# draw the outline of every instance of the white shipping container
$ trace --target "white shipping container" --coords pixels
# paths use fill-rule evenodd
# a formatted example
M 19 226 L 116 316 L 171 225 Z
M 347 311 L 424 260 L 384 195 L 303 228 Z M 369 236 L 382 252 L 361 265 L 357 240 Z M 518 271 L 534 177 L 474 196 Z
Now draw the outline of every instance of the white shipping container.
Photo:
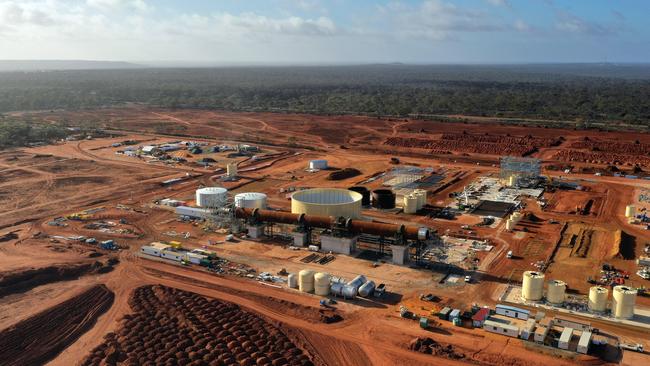
M 187 253 L 186 254 L 186 260 L 191 263 L 194 264 L 200 264 L 201 260 L 207 259 L 208 257 L 204 255 L 189 252 Z
M 568 327 L 565 327 L 562 333 L 558 342 L 558 348 L 561 349 L 567 350 L 569 349 L 569 345 L 573 334 L 573 329 Z
M 489 332 L 495 333 L 515 338 L 519 337 L 519 328 L 515 326 L 507 324 L 504 324 L 490 320 L 486 320 L 483 325 L 483 329 Z
M 149 246 L 142 246 L 141 248 L 141 252 L 142 252 L 149 255 L 160 257 L 161 255 L 161 251 L 160 251 L 156 248 Z
M 581 334 L 577 348 L 577 352 L 579 353 L 586 354 L 588 353 L 589 346 L 591 342 L 592 334 L 591 332 L 585 331 Z
M 161 257 L 164 258 L 180 262 L 183 258 L 183 255 L 179 253 L 168 250 L 163 250 L 162 253 Z

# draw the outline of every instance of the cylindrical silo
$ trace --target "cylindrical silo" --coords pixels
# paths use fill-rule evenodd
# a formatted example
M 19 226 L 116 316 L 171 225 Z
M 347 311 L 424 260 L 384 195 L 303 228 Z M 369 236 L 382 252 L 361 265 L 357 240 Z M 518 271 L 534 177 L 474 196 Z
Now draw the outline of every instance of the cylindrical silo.
M 605 312 L 607 308 L 607 304 L 608 294 L 609 290 L 607 288 L 599 286 L 594 286 L 590 288 L 588 302 L 588 309 L 593 312 Z
M 416 189 L 414 193 L 418 199 L 418 210 L 422 208 L 427 202 L 427 191 L 422 189 Z
M 372 206 L 376 208 L 383 209 L 390 209 L 395 208 L 395 201 L 396 197 L 395 193 L 388 189 L 377 189 L 372 192 Z
M 329 188 L 314 188 L 295 192 L 292 194 L 291 203 L 291 212 L 301 214 L 321 216 L 333 216 L 337 217 L 341 216 L 349 218 L 357 218 L 361 217 L 362 200 L 363 196 L 359 193 L 345 189 Z
M 406 214 L 413 214 L 417 212 L 418 208 L 418 197 L 413 194 L 408 194 L 410 195 L 405 195 L 403 198 L 403 212 Z
M 506 227 L 505 225 L 506 230 L 510 231 L 514 230 L 515 226 L 515 224 L 512 219 L 507 219 L 506 222 Z
M 301 270 L 299 273 L 298 283 L 299 289 L 302 292 L 313 292 L 314 290 L 314 271 L 309 270 L 305 269 L 306 270 Z
M 564 302 L 565 298 L 566 287 L 566 283 L 562 281 L 558 280 L 552 280 L 548 282 L 547 294 L 546 299 L 548 303 L 555 304 L 560 304 Z
M 511 216 L 511 220 L 516 223 L 517 222 L 522 218 L 522 213 L 518 211 L 514 212 L 513 212 Z
M 627 205 L 625 211 L 625 216 L 629 218 L 634 218 L 636 213 L 636 210 L 634 205 Z
M 531 271 L 525 271 L 523 275 L 522 294 L 522 298 L 527 301 L 538 301 L 542 299 L 543 295 L 544 278 L 545 278 L 544 274 L 539 272 Z
M 612 313 L 616 318 L 621 319 L 629 319 L 633 317 L 634 313 L 637 290 L 627 286 L 615 286 L 613 290 L 612 307 Z
M 370 296 L 374 291 L 375 287 L 375 283 L 372 281 L 368 281 L 361 286 L 358 291 L 359 296 L 366 298 Z
M 287 279 L 288 287 L 291 288 L 298 288 L 298 278 L 295 273 L 290 273 L 288 276 L 288 281 Z
M 226 167 L 227 172 L 226 173 L 228 177 L 236 177 L 237 175 L 237 164 L 235 163 L 228 163 Z
M 227 200 L 227 189 L 220 187 L 204 187 L 196 190 L 196 202 L 197 206 L 211 208 L 224 206 Z
M 314 275 L 314 294 L 322 296 L 327 296 L 330 292 L 330 275 L 327 273 L 319 272 Z
M 242 208 L 253 208 L 266 209 L 267 203 L 267 195 L 263 193 L 253 192 L 245 192 L 234 195 L 234 201 L 235 207 Z

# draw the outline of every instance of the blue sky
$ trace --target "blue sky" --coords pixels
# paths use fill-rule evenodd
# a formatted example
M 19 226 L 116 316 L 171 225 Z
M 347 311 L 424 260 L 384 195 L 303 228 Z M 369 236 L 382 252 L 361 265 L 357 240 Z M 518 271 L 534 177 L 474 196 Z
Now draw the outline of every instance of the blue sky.
M 433 63 L 613 62 L 650 62 L 650 25 L 645 19 L 650 13 L 650 0 L 412 0 L 390 1 L 349 0 L 54 0 L 0 0 L 0 59 L 78 59 L 176 62 L 181 61 L 215 64 L 328 64 L 382 62 Z

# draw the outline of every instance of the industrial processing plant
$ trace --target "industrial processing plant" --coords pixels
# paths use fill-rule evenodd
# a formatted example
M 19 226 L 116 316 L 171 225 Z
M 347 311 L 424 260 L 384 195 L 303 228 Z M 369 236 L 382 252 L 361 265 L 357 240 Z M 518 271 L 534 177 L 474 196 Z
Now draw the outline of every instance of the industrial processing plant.
M 0 198 L 7 210 L 0 215 L 0 365 L 447 365 L 649 365 L 650 303 L 650 173 L 650 134 L 537 125 L 537 119 L 495 120 L 488 117 L 464 120 L 438 116 L 339 115 L 228 111 L 185 106 L 181 97 L 174 108 L 136 104 L 115 108 L 21 112 L 16 114 L 47 125 L 62 123 L 71 138 L 0 151 Z M 95 118 L 102 121 L 101 131 L 80 129 Z

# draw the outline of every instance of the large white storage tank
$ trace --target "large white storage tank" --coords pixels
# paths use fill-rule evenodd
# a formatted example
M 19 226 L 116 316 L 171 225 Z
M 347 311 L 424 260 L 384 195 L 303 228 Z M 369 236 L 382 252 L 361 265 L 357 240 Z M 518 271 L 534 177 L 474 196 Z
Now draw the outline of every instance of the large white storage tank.
M 327 273 L 319 272 L 314 275 L 314 294 L 322 296 L 327 296 L 330 291 L 330 275 Z
M 629 319 L 633 317 L 634 313 L 637 290 L 627 286 L 615 286 L 613 290 L 612 313 L 616 318 L 621 319 Z
M 298 277 L 298 287 L 301 292 L 314 292 L 314 271 L 305 269 L 300 271 Z
M 601 313 L 606 311 L 607 307 L 607 303 L 608 295 L 609 290 L 607 288 L 599 286 L 594 286 L 590 288 L 588 302 L 588 309 L 593 312 L 597 312 Z
M 328 164 L 327 160 L 318 159 L 316 160 L 311 160 L 309 163 L 309 169 L 319 170 L 323 170 L 328 168 Z
M 548 282 L 548 286 L 546 299 L 549 303 L 554 304 L 560 304 L 565 301 L 566 283 L 562 281 L 558 280 L 552 280 Z
M 246 192 L 234 195 L 234 201 L 235 207 L 242 208 L 253 208 L 266 209 L 267 205 L 267 195 L 263 193 L 253 192 Z
M 410 195 L 405 195 L 403 198 L 403 212 L 406 214 L 413 214 L 417 212 L 418 208 L 418 197 L 414 194 L 408 194 Z
M 329 188 L 315 188 L 295 192 L 292 196 L 291 203 L 291 212 L 295 214 L 302 214 L 324 216 L 333 216 L 337 217 L 341 216 L 349 218 L 358 218 L 361 216 L 362 200 L 363 196 L 359 193 L 345 189 Z
M 522 294 L 522 298 L 527 301 L 538 301 L 542 299 L 543 295 L 544 279 L 545 277 L 543 273 L 532 271 L 526 271 L 523 275 Z
M 202 207 L 210 208 L 215 207 L 220 207 L 224 206 L 227 200 L 227 189 L 220 187 L 207 187 L 196 190 L 196 202 L 197 206 Z

